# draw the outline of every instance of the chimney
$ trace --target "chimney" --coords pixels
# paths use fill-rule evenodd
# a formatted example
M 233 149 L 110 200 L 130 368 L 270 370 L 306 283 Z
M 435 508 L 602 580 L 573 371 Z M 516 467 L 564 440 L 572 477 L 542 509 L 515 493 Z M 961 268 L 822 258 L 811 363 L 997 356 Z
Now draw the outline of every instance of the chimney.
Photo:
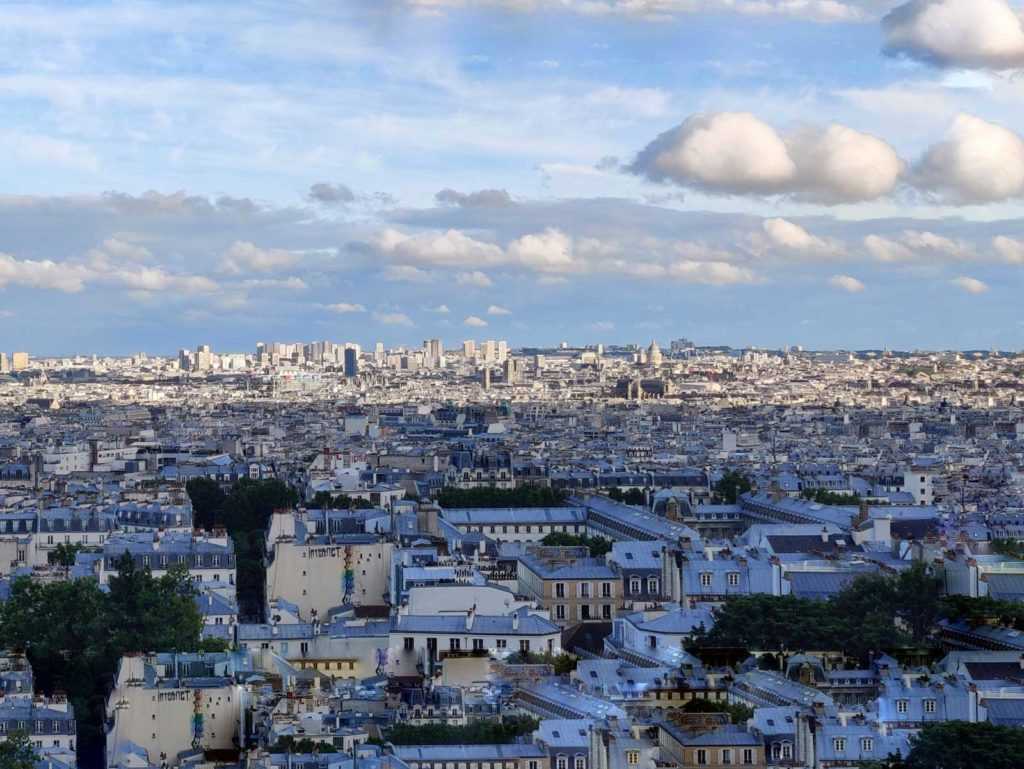
M 823 526 L 820 534 L 822 543 L 827 544 L 829 540 L 829 536 L 827 528 Z
M 467 632 L 471 631 L 474 623 L 476 608 L 475 603 L 467 613 L 465 619 L 465 628 Z
M 516 633 L 519 629 L 519 615 L 518 610 L 512 614 L 512 630 Z

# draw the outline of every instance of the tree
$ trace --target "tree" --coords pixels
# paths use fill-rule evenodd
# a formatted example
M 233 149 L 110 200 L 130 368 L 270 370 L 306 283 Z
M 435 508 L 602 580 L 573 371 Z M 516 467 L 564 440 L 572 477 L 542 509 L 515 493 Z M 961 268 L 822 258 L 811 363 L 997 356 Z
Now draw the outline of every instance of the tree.
M 206 530 L 213 529 L 222 519 L 223 512 L 226 496 L 219 483 L 206 477 L 198 477 L 188 481 L 185 486 L 193 507 L 193 522 L 194 528 Z
M 682 707 L 683 712 L 690 713 L 725 713 L 729 715 L 732 723 L 741 725 L 747 723 L 754 715 L 753 709 L 740 703 L 715 702 L 704 698 L 693 698 Z
M 515 742 L 519 737 L 534 732 L 539 726 L 538 720 L 528 717 L 506 717 L 501 722 L 489 721 L 476 721 L 464 726 L 453 726 L 441 724 L 428 724 L 421 726 L 413 726 L 406 724 L 398 724 L 387 731 L 386 740 L 396 745 L 481 744 L 507 744 Z
M 972 723 L 957 721 L 948 721 L 940 723 L 926 725 L 911 741 L 911 751 L 903 765 L 908 769 L 1017 769 L 1021 764 L 1021 758 L 1024 754 L 1024 729 L 994 725 L 988 722 Z
M 722 477 L 714 486 L 715 495 L 717 500 L 729 504 L 736 504 L 738 500 L 739 496 L 751 490 L 752 486 L 749 478 L 745 475 L 733 470 L 727 470 Z
M 855 493 L 846 494 L 833 492 L 825 489 L 805 489 L 800 493 L 803 498 L 816 502 L 823 505 L 848 506 L 860 505 L 860 498 L 859 494 Z
M 602 557 L 612 550 L 612 540 L 599 536 L 575 535 L 564 532 L 550 532 L 540 542 L 546 546 L 559 546 L 564 547 L 587 546 L 592 557 Z
M 0 769 L 34 769 L 36 763 L 39 759 L 32 745 L 26 732 L 19 730 L 9 734 L 6 740 L 0 744 Z
M 50 564 L 62 566 L 64 569 L 65 578 L 67 578 L 71 567 L 75 564 L 78 552 L 82 550 L 84 546 L 79 543 L 59 543 L 55 549 L 49 552 L 47 557 Z
M 500 507 L 511 508 L 544 507 L 558 507 L 565 506 L 567 498 L 565 491 L 543 486 L 527 484 L 511 489 L 501 489 L 488 487 L 468 489 L 448 488 L 442 489 L 437 498 L 438 503 L 445 508 Z

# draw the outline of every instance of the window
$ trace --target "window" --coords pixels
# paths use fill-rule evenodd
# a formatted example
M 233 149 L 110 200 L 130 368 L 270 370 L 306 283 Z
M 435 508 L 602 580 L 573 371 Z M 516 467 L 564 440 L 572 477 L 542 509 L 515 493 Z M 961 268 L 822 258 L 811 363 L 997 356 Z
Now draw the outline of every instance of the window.
M 566 620 L 566 606 L 562 604 L 555 605 L 555 615 L 556 619 L 561 620 Z
M 648 578 L 647 587 L 647 591 L 649 595 L 657 595 L 659 592 L 659 580 L 656 578 L 650 577 L 652 578 Z
M 556 769 L 568 769 L 568 761 L 567 757 L 563 755 L 556 756 Z
M 403 647 L 405 651 L 412 651 L 414 648 L 414 637 L 405 637 L 403 641 Z
M 602 604 L 602 618 L 607 620 L 612 618 L 612 606 L 609 604 Z
M 743 749 L 743 756 L 742 763 L 746 765 L 751 765 L 755 763 L 754 750 L 749 748 Z
M 555 583 L 555 598 L 565 598 L 565 583 Z
M 603 582 L 601 585 L 601 596 L 604 598 L 610 598 L 612 595 L 612 588 L 611 583 L 607 582 Z
M 874 748 L 873 739 L 869 737 L 865 737 L 860 739 L 860 748 L 862 753 L 872 753 Z
M 586 758 L 582 755 L 576 755 L 574 761 L 574 769 L 585 769 L 586 765 Z
M 832 739 L 833 747 L 834 752 L 839 753 L 845 752 L 846 748 L 846 738 L 842 737 L 837 737 Z
M 585 582 L 581 582 L 578 586 L 578 591 L 579 597 L 584 598 L 589 598 L 591 594 L 590 587 L 590 583 Z
M 630 750 L 626 752 L 627 764 L 631 766 L 638 766 L 640 759 L 640 752 L 636 750 Z
M 793 747 L 791 743 L 787 742 L 783 742 L 781 745 L 781 755 L 782 759 L 792 759 L 793 755 Z
M 698 749 L 696 752 L 696 763 L 699 765 L 708 765 L 708 751 L 704 749 Z
M 702 572 L 700 575 L 700 583 L 701 587 L 711 587 L 713 583 L 713 577 L 712 573 L 706 572 Z
M 738 587 L 740 582 L 740 574 L 737 572 L 729 572 L 727 576 L 728 586 L 731 587 Z
M 507 649 L 507 639 L 501 638 L 496 640 L 496 648 L 501 649 Z
M 641 580 L 637 577 L 633 577 L 630 581 L 630 593 L 637 596 L 641 591 Z
M 909 701 L 904 699 L 900 700 L 897 700 L 896 705 L 897 712 L 900 714 L 904 714 L 908 713 L 909 709 Z
M 520 652 L 525 653 L 529 653 L 530 649 L 530 642 L 527 638 L 526 640 L 519 640 L 519 648 Z
M 721 763 L 724 765 L 732 765 L 733 761 L 733 751 L 730 749 L 723 749 L 721 752 Z
M 937 706 L 936 700 L 932 699 L 927 699 L 923 701 L 923 709 L 926 714 L 933 714 L 936 712 Z
M 450 638 L 450 651 L 459 651 L 461 643 L 460 644 L 460 639 L 456 638 Z
M 482 651 L 484 648 L 484 642 L 482 638 L 474 638 L 472 642 L 474 651 Z

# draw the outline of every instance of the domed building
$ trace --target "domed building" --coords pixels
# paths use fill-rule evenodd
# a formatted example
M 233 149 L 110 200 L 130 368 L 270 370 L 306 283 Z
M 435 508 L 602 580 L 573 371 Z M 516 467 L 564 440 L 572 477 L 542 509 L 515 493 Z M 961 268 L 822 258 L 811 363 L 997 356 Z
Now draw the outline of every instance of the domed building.
M 663 362 L 663 356 L 659 346 L 655 340 L 652 340 L 647 352 L 647 361 L 650 366 L 655 367 L 660 367 Z

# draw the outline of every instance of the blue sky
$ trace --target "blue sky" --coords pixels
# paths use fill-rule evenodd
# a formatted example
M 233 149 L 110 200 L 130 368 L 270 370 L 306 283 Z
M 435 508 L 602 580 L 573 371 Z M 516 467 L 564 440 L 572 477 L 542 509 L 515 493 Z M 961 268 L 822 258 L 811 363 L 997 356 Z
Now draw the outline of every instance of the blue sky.
M 0 104 L 3 108 L 0 203 L 0 349 L 28 349 L 37 354 L 167 352 L 207 341 L 219 349 L 250 349 L 257 340 L 326 339 L 415 344 L 425 338 L 507 338 L 514 344 L 643 342 L 685 336 L 700 342 L 763 346 L 949 348 L 1024 347 L 1019 301 L 1024 255 L 1023 29 L 1020 4 L 1006 0 L 386 0 L 149 3 L 76 1 L 0 6 Z

